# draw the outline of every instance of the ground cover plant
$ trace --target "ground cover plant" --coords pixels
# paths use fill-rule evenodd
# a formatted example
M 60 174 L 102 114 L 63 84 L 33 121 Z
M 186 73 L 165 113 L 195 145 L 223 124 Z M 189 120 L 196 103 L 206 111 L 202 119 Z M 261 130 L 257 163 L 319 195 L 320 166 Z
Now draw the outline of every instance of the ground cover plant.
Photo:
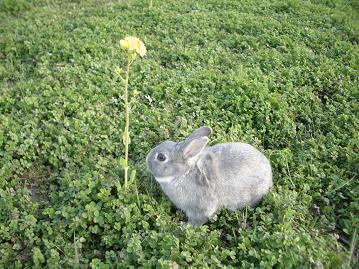
M 7 268 L 319 268 L 355 268 L 357 264 L 359 199 L 358 172 L 359 24 L 358 1 L 323 0 L 303 1 L 222 0 L 196 1 L 146 1 L 142 0 L 100 1 L 5 0 L 0 3 L 0 268 Z M 227 141 L 243 141 L 255 145 L 269 157 L 273 166 L 275 187 L 257 207 L 232 213 L 222 210 L 208 224 L 195 228 L 180 225 L 185 215 L 172 207 L 146 171 L 145 156 L 152 147 L 165 139 L 181 140 L 190 130 L 204 124 L 213 127 L 212 144 Z M 122 140 L 124 111 L 119 88 L 114 72 L 115 66 L 126 66 L 126 52 L 120 50 L 119 40 L 129 35 L 137 36 L 147 45 L 147 56 L 133 63 L 129 88 L 139 92 L 131 113 L 131 142 L 129 152 L 130 166 L 137 170 L 138 197 L 133 184 L 124 189 L 123 170 L 118 162 L 124 151 Z

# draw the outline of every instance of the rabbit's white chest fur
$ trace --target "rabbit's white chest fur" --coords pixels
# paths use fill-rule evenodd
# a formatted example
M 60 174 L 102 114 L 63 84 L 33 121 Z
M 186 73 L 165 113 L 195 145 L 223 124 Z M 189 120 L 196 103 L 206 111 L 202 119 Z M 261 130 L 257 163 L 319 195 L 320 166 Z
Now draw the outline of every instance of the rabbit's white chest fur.
M 160 183 L 162 189 L 165 193 L 177 207 L 183 210 L 190 219 L 197 220 L 199 221 L 191 224 L 199 224 L 206 221 L 217 210 L 219 205 L 217 195 L 214 188 L 209 187 L 202 188 L 198 186 L 198 181 L 192 179 L 195 178 L 200 178 L 201 176 L 198 170 L 194 170 L 182 177 L 172 179 L 172 181 Z

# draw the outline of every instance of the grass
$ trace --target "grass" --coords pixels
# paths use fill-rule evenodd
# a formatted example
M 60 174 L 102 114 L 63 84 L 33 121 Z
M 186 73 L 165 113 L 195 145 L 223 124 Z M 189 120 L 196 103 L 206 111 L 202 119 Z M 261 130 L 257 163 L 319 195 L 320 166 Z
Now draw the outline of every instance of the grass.
M 359 119 L 359 7 L 356 1 L 332 0 L 314 1 L 231 1 L 227 0 L 191 1 L 101 1 L 3 0 L 0 6 L 0 268 L 152 268 L 204 267 L 218 268 L 356 268 L 358 261 L 359 187 L 358 183 Z M 173 207 L 146 171 L 144 160 L 149 150 L 164 139 L 181 140 L 192 130 L 204 123 L 214 128 L 211 144 L 227 141 L 243 141 L 255 145 L 269 157 L 273 166 L 275 187 L 257 207 L 233 213 L 222 210 L 207 224 L 197 228 L 183 227 L 184 214 Z M 130 88 L 141 92 L 131 112 L 131 126 L 130 165 L 137 170 L 138 196 L 134 185 L 124 190 L 119 159 L 123 154 L 122 133 L 123 106 L 113 70 L 117 66 L 125 66 L 125 54 L 119 49 L 119 39 L 132 34 L 144 41 L 148 50 L 146 57 L 133 63 Z

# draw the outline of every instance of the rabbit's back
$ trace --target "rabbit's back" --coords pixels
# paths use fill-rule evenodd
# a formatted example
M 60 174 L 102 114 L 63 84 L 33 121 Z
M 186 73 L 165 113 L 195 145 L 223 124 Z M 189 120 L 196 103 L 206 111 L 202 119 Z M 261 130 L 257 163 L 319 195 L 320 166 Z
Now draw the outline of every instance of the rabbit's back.
M 246 204 L 250 206 L 256 203 L 267 193 L 269 188 L 273 185 L 272 180 L 272 174 L 270 162 L 264 155 L 251 145 L 237 142 L 230 143 L 218 144 L 214 146 L 206 148 L 201 155 L 200 165 L 205 173 L 208 179 L 215 187 L 220 205 L 232 210 L 243 207 Z

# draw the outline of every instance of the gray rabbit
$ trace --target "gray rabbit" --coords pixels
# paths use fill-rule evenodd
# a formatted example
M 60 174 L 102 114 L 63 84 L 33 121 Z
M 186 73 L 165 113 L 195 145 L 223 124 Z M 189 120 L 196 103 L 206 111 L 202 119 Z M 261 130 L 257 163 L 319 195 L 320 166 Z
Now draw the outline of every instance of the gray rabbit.
M 232 211 L 245 205 L 252 206 L 261 200 L 272 186 L 272 172 L 269 160 L 261 153 L 251 145 L 237 142 L 219 144 L 209 147 L 205 147 L 209 141 L 208 136 L 212 132 L 211 128 L 204 126 L 194 131 L 186 140 L 180 142 L 166 141 L 151 150 L 146 159 L 148 168 L 165 193 L 174 204 L 185 212 L 188 218 L 188 223 L 195 225 L 200 225 L 208 221 L 218 208 L 224 207 Z

